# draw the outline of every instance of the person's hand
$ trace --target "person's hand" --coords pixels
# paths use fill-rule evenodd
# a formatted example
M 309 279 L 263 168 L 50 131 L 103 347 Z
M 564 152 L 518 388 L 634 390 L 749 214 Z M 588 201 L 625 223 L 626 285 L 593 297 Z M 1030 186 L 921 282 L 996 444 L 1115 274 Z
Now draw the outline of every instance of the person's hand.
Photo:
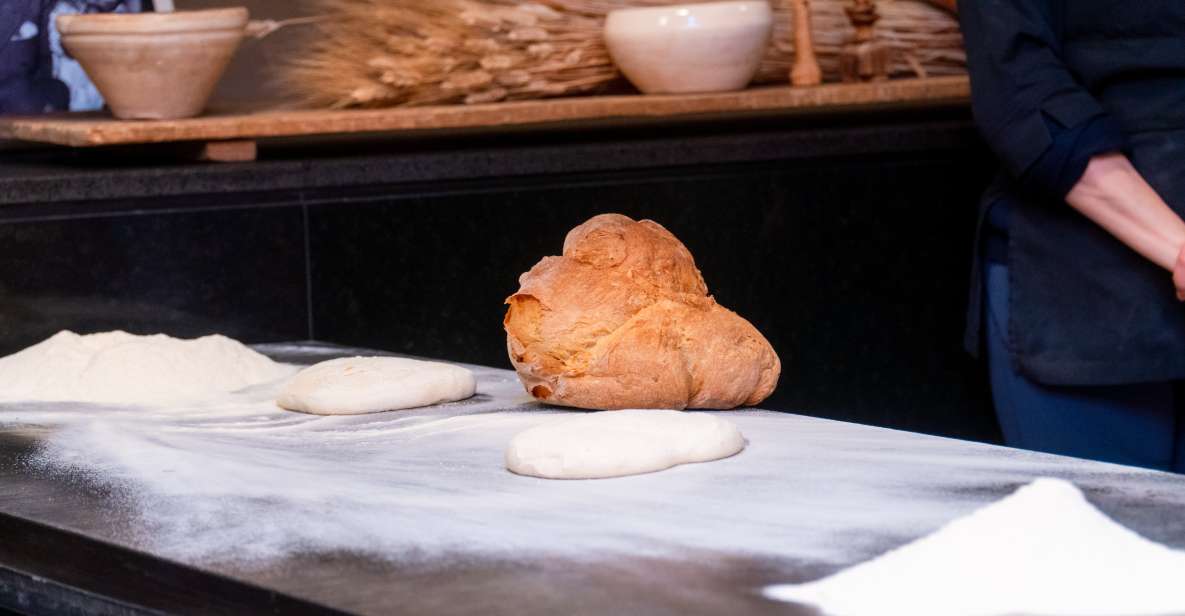
M 1185 301 L 1185 246 L 1183 246 L 1177 256 L 1173 270 L 1173 281 L 1176 288 L 1177 297 L 1179 301 Z

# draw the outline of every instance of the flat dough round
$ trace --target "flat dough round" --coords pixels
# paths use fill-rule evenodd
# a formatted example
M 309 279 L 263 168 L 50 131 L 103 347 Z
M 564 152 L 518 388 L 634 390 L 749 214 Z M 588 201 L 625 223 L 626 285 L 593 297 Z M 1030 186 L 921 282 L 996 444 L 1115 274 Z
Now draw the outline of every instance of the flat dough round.
M 313 365 L 296 374 L 275 400 L 284 409 L 322 415 L 351 415 L 419 407 L 469 398 L 475 393 L 475 377 L 470 370 L 450 364 L 392 357 L 352 357 L 331 360 Z
M 512 439 L 506 453 L 506 466 L 513 473 L 551 479 L 587 479 L 617 477 L 659 471 L 681 464 L 716 460 L 734 455 L 745 447 L 745 439 L 735 424 L 717 416 L 703 413 L 670 410 L 631 409 L 599 412 L 550 421 L 520 433 Z

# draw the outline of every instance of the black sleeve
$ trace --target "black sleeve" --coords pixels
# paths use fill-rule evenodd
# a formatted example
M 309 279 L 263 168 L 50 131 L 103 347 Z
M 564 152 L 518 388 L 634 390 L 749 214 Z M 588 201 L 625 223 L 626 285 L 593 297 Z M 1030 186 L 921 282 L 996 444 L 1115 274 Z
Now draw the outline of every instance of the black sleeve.
M 1083 175 L 1091 158 L 1096 155 L 1127 150 L 1126 137 L 1119 125 L 1111 116 L 1104 114 L 1093 117 L 1075 127 L 1062 127 L 1050 122 L 1046 123 L 1051 136 L 1051 144 L 1046 150 L 1029 168 L 1020 179 L 1021 186 L 1047 197 L 1062 201 Z
M 1093 118 L 1107 114 L 1099 101 L 1080 84 L 1061 58 L 1060 18 L 1058 13 L 1065 5 L 1058 0 L 972 0 L 959 3 L 959 16 L 966 44 L 968 68 L 971 79 L 973 112 L 981 133 L 1014 177 L 1021 179 L 1053 144 L 1052 127 L 1076 127 Z

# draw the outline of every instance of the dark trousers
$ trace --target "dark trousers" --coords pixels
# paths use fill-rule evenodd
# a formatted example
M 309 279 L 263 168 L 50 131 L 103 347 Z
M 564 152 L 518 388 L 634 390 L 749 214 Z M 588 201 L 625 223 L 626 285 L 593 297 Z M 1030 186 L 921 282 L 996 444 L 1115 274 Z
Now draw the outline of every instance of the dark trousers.
M 1009 313 L 1008 269 L 1005 265 L 988 261 L 986 268 L 987 356 L 996 411 L 1007 445 L 1019 448 L 1143 467 L 1185 473 L 1185 389 L 1180 382 L 1151 383 L 1116 386 L 1070 387 L 1041 385 L 1014 371 L 1005 343 Z

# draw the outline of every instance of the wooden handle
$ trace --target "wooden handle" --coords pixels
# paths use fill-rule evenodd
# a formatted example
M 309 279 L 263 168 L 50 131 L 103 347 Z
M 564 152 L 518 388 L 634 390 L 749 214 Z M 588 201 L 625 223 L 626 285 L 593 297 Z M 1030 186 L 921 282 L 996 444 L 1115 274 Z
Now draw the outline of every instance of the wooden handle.
M 795 59 L 790 76 L 791 83 L 796 86 L 808 86 L 817 85 L 822 82 L 822 73 L 815 54 L 809 4 L 809 0 L 792 0 L 792 7 Z

